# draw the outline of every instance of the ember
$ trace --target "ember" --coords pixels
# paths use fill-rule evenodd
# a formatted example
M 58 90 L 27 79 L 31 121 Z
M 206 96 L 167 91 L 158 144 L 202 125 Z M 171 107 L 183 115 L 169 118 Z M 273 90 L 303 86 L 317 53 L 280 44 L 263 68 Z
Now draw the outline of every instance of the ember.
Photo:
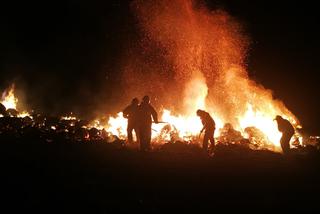
M 64 1 L 3 1 L 1 5 L 0 110 L 1 213 L 178 213 L 239 213 L 251 211 L 258 213 L 282 213 L 314 213 L 319 210 L 320 176 L 320 102 L 318 88 L 320 34 L 317 30 L 320 13 L 316 1 L 171 0 L 68 0 Z
M 161 143 L 172 140 L 172 135 L 181 140 L 187 141 L 195 139 L 201 128 L 201 124 L 195 113 L 198 108 L 204 109 L 212 114 L 216 122 L 217 129 L 223 128 L 224 124 L 229 123 L 253 144 L 259 142 L 259 148 L 271 148 L 275 151 L 279 151 L 281 134 L 277 128 L 277 123 L 273 120 L 277 114 L 289 120 L 296 128 L 300 122 L 286 107 L 281 101 L 273 99 L 271 91 L 249 79 L 245 63 L 249 41 L 242 28 L 236 20 L 225 12 L 220 10 L 210 11 L 203 7 L 196 7 L 195 1 L 188 0 L 160 1 L 137 1 L 132 4 L 142 28 L 143 45 L 149 52 L 156 53 L 160 46 L 159 57 L 144 56 L 142 52 L 136 53 L 133 57 L 136 64 L 132 64 L 131 59 L 125 70 L 126 82 L 131 85 L 127 88 L 132 87 L 132 91 L 150 91 L 158 96 L 171 96 L 171 100 L 178 100 L 176 104 L 168 103 L 168 107 L 174 105 L 181 109 L 173 111 L 168 108 L 163 108 L 160 119 L 169 123 L 172 128 L 168 129 L 168 125 L 160 124 L 153 124 L 153 140 Z M 112 133 L 121 137 L 125 137 L 126 121 L 119 112 L 116 118 L 110 118 L 109 124 L 104 125 Z M 139 67 L 148 69 L 152 78 L 158 78 L 158 83 L 150 79 L 141 78 Z M 168 72 L 173 71 L 175 76 L 171 81 L 161 70 Z M 175 93 L 170 94 L 166 91 L 161 91 L 162 88 L 176 88 Z M 217 139 L 221 134 L 218 130 L 215 134 Z M 161 58 L 161 66 L 157 61 Z M 140 59 L 146 57 L 146 62 Z M 161 82 L 168 84 L 164 86 Z M 140 84 L 144 86 L 141 90 Z
M 218 143 L 224 143 L 241 144 L 248 141 L 253 149 L 269 149 L 275 151 L 280 151 L 280 143 L 281 134 L 274 119 L 278 114 L 291 122 L 295 128 L 302 128 L 298 120 L 286 107 L 281 101 L 273 99 L 271 91 L 249 79 L 246 63 L 247 52 L 249 41 L 241 26 L 233 17 L 221 10 L 211 11 L 204 7 L 197 7 L 193 0 L 183 0 L 145 1 L 135 0 L 132 5 L 138 19 L 141 28 L 142 46 L 147 48 L 145 52 L 134 54 L 125 67 L 124 73 L 125 77 L 124 81 L 128 86 L 129 91 L 149 92 L 156 95 L 157 99 L 161 101 L 163 97 L 170 97 L 171 102 L 165 100 L 161 110 L 160 120 L 166 123 L 153 124 L 152 141 L 157 144 L 180 141 L 188 143 L 200 143 L 198 135 L 203 125 L 196 114 L 196 109 L 203 109 L 211 113 L 216 123 L 215 137 Z M 99 118 L 83 125 L 73 114 L 57 118 L 55 122 L 51 123 L 49 118 L 45 118 L 42 122 L 38 123 L 36 117 L 33 125 L 46 126 L 52 130 L 73 133 L 83 139 L 98 138 L 115 137 L 122 140 L 126 138 L 127 119 L 119 112 L 116 117 L 110 117 L 106 122 Z M 2 94 L 1 102 L 5 108 L 1 116 L 32 117 L 25 111 L 21 113 L 16 111 L 18 100 L 14 93 L 14 85 Z M 142 79 L 138 67 L 145 68 L 146 64 L 151 78 L 156 78 L 157 82 L 146 78 Z M 302 146 L 302 136 L 297 132 L 292 140 L 292 146 Z M 156 57 L 147 57 L 142 54 L 148 54 L 152 51 Z M 75 129 L 82 130 L 77 135 Z M 174 93 L 170 93 L 169 89 L 174 89 Z M 152 72 L 158 72 L 162 70 L 159 75 Z M 67 124 L 66 128 L 61 124 Z M 168 73 L 172 74 L 170 79 Z

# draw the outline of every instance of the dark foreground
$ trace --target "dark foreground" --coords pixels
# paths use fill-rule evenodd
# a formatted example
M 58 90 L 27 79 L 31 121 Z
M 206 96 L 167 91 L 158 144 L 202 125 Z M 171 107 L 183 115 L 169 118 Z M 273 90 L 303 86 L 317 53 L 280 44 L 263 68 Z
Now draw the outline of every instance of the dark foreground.
M 319 212 L 320 169 L 319 165 L 320 155 L 316 152 L 297 152 L 287 157 L 267 151 L 253 151 L 234 146 L 219 146 L 214 157 L 205 156 L 197 149 L 181 145 L 168 147 L 162 151 L 156 151 L 149 153 L 141 153 L 137 150 L 124 148 L 115 144 L 101 143 L 49 143 L 24 141 L 1 141 L 1 213 L 117 213 L 121 212 L 130 213 L 142 212 L 147 213 L 195 212 L 197 213 L 233 210 L 237 211 L 261 212 L 294 210 Z

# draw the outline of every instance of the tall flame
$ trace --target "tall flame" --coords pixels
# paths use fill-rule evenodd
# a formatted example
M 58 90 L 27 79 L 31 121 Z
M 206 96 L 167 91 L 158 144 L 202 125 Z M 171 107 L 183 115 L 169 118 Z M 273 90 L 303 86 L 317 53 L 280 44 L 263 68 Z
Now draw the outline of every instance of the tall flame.
M 202 127 L 199 119 L 195 114 L 198 108 L 208 111 L 216 122 L 216 137 L 220 134 L 219 131 L 226 123 L 230 123 L 245 136 L 249 128 L 253 127 L 262 135 L 266 142 L 278 148 L 281 135 L 274 120 L 276 115 L 280 115 L 287 119 L 295 126 L 299 125 L 299 121 L 285 106 L 281 101 L 273 99 L 271 91 L 267 90 L 262 86 L 249 79 L 248 73 L 246 69 L 246 61 L 249 39 L 243 32 L 241 25 L 232 17 L 224 11 L 220 10 L 210 11 L 202 4 L 195 0 L 135 0 L 131 5 L 137 16 L 141 33 L 141 38 L 138 48 L 132 50 L 133 54 L 127 57 L 127 63 L 124 67 L 124 81 L 129 91 L 135 91 L 140 94 L 150 93 L 163 101 L 163 105 L 174 106 L 174 111 L 163 108 L 160 118 L 171 125 L 153 125 L 153 138 L 168 140 L 174 132 L 176 137 L 187 140 L 197 135 Z M 121 116 L 110 119 L 108 127 L 114 134 L 125 135 L 126 120 Z
M 8 109 L 13 109 L 17 110 L 18 99 L 15 95 L 15 86 L 13 83 L 9 88 L 2 93 L 2 95 L 0 103 L 2 103 L 8 111 Z M 23 112 L 18 112 L 17 117 L 25 117 L 27 116 L 32 118 L 30 114 L 26 111 L 21 111 Z
M 14 85 L 11 86 L 11 87 L 3 92 L 1 102 L 6 108 L 7 109 L 16 109 L 18 100 L 15 96 L 14 93 Z
M 208 94 L 208 88 L 206 84 L 205 80 L 202 74 L 203 73 L 197 72 L 191 80 L 187 83 L 186 84 L 184 98 L 184 113 L 188 115 L 194 115 L 197 109 L 205 109 L 206 105 L 205 100 Z

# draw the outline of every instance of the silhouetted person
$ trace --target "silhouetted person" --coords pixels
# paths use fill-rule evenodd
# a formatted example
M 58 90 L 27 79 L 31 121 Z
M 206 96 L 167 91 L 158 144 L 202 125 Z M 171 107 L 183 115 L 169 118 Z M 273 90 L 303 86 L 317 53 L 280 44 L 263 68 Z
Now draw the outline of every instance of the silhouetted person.
M 150 105 L 150 100 L 149 96 L 144 96 L 142 101 L 140 105 L 139 106 L 139 123 L 138 121 L 139 132 L 138 130 L 139 135 L 140 147 L 142 151 L 150 150 L 150 146 L 152 130 L 152 118 L 155 123 L 158 123 L 158 118 L 157 113 L 154 108 Z
M 215 127 L 215 123 L 213 119 L 210 115 L 209 113 L 199 109 L 198 111 L 197 109 L 197 114 L 200 118 L 202 122 L 203 126 L 202 130 L 200 131 L 200 135 L 204 130 L 205 132 L 203 140 L 203 148 L 206 152 L 208 149 L 208 142 L 210 139 L 210 142 L 213 148 L 215 146 L 214 135 Z
M 289 152 L 290 148 L 290 140 L 294 133 L 294 128 L 291 123 L 287 120 L 278 115 L 277 115 L 275 119 L 276 120 L 278 125 L 278 129 L 282 134 L 282 136 L 280 140 L 281 147 L 284 154 L 286 154 Z
M 136 136 L 137 140 L 138 138 L 138 125 L 137 127 L 138 119 L 138 112 L 139 100 L 136 98 L 134 98 L 129 106 L 126 107 L 123 111 L 123 116 L 128 119 L 127 132 L 128 139 L 128 143 L 132 143 L 133 141 L 133 137 L 132 132 L 134 129 Z

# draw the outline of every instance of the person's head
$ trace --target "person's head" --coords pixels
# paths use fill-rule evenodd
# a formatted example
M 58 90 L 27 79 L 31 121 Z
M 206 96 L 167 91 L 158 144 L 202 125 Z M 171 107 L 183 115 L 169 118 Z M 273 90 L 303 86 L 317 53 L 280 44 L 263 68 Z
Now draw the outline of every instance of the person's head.
M 198 109 L 196 113 L 198 117 L 199 116 L 202 116 L 204 112 L 203 110 L 199 109 Z
M 145 103 L 149 104 L 150 102 L 150 100 L 149 95 L 148 97 L 147 95 L 143 97 L 142 102 Z
M 133 98 L 131 103 L 133 104 L 131 105 L 138 105 L 139 103 L 139 102 L 138 98 Z
M 279 121 L 284 119 L 279 115 L 277 115 L 274 120 Z

